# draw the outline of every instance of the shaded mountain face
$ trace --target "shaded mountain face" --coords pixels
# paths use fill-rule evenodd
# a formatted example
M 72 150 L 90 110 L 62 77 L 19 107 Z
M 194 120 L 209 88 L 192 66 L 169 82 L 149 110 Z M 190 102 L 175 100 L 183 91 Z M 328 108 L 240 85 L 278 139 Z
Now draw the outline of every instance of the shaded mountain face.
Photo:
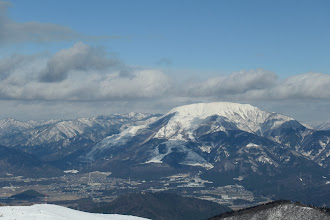
M 244 176 L 253 174 L 273 176 L 283 172 L 282 170 L 303 167 L 307 164 L 313 169 L 317 169 L 321 166 L 326 167 L 330 149 L 328 141 L 329 133 L 322 133 L 289 117 L 279 114 L 266 112 L 250 105 L 246 105 L 230 103 L 203 103 L 178 107 L 151 123 L 143 125 L 130 127 L 120 133 L 107 137 L 96 145 L 86 154 L 86 158 L 103 165 L 125 160 L 131 164 L 146 166 L 160 166 L 174 168 L 180 168 L 188 166 L 216 172 L 226 172 L 235 175 Z M 310 146 L 310 141 L 316 146 Z
M 297 150 L 305 156 L 310 159 L 314 161 L 321 166 L 329 169 L 330 165 L 330 130 L 318 131 L 318 130 L 310 133 L 310 135 L 306 136 L 301 143 L 297 146 Z
M 134 193 L 132 194 L 124 195 L 101 207 L 93 209 L 92 212 L 103 213 L 114 213 L 138 216 L 156 220 L 165 220 L 169 219 L 176 220 L 203 220 L 213 216 L 217 213 L 223 213 L 231 210 L 230 208 L 216 203 L 195 198 L 187 197 L 183 197 L 179 195 L 170 193 Z
M 53 176 L 62 175 L 62 171 L 42 161 L 37 157 L 19 150 L 2 146 L 0 146 L 0 176 L 7 176 L 9 175 L 29 177 L 49 177 Z
M 276 201 L 273 202 L 246 209 L 225 213 L 208 219 L 211 220 L 218 220 L 222 219 L 227 220 L 248 220 L 252 219 L 259 220 L 272 220 L 279 219 L 302 220 L 308 220 L 312 219 L 317 220 L 326 220 L 330 219 L 330 210 L 328 209 L 307 206 L 300 203 L 294 203 L 290 201 Z

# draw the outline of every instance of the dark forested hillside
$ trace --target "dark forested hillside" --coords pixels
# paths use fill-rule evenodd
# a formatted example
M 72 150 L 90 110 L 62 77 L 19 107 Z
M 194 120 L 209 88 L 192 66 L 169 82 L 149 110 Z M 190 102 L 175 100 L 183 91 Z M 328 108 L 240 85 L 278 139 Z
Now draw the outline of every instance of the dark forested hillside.
M 92 212 L 105 213 L 114 213 L 138 216 L 158 220 L 202 220 L 223 212 L 230 211 L 231 209 L 225 206 L 212 202 L 189 197 L 183 197 L 179 195 L 170 193 L 134 193 L 119 197 L 112 202 L 101 207 L 93 209 Z

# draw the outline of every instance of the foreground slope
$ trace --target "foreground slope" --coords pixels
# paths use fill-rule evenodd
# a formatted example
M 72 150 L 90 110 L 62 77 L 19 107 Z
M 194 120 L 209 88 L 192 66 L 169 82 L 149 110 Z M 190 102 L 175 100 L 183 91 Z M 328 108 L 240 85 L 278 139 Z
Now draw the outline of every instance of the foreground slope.
M 46 204 L 37 204 L 39 205 L 25 206 L 6 206 L 0 207 L 0 218 L 4 220 L 14 220 L 12 219 L 19 220 L 108 220 L 141 220 L 146 218 L 130 216 L 111 214 L 100 214 L 88 213 L 75 210 L 67 208 L 61 206 Z
M 294 203 L 290 201 L 276 201 L 273 202 L 245 209 L 226 213 L 213 217 L 208 220 L 218 220 L 222 219 L 229 220 L 252 220 L 250 219 L 259 220 L 312 220 L 310 219 L 317 220 L 330 220 L 330 209 L 322 209 L 314 207 L 310 207 L 299 203 Z

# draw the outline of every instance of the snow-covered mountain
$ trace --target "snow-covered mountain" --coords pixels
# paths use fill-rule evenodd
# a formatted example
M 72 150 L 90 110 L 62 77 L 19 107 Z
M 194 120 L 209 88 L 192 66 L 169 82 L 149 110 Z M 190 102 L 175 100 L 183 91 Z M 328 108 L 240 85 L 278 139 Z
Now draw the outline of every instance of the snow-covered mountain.
M 74 120 L 65 120 L 31 121 L 23 122 L 12 119 L 4 119 L 0 120 L 0 136 L 1 144 L 5 146 L 19 148 L 48 160 L 54 160 L 66 155 L 70 155 L 77 150 L 90 147 L 107 136 L 117 133 L 129 126 L 146 123 L 155 119 L 157 115 L 137 113 L 129 113 L 127 114 L 121 114 L 105 115 L 92 118 L 78 118 Z
M 230 138 L 231 133 L 238 131 L 248 136 L 253 137 L 249 143 L 241 143 L 238 138 L 235 144 L 233 142 L 231 148 L 241 145 L 248 149 L 255 149 L 262 150 L 264 156 L 257 159 L 266 163 L 270 163 L 274 160 L 270 156 L 265 156 L 265 146 L 258 142 L 267 142 L 267 149 L 271 149 L 272 145 L 277 148 L 280 146 L 296 147 L 297 143 L 313 132 L 311 128 L 289 117 L 275 113 L 266 112 L 247 104 L 225 103 L 200 103 L 175 108 L 160 118 L 155 122 L 139 126 L 130 127 L 122 132 L 108 137 L 95 146 L 87 156 L 93 158 L 104 151 L 115 149 L 132 141 L 138 136 L 144 136 L 138 145 L 143 145 L 152 140 L 162 140 L 162 144 L 149 150 L 149 158 L 144 163 L 161 163 L 164 158 L 175 151 L 180 152 L 185 154 L 185 158 L 180 164 L 203 166 L 207 168 L 212 168 L 212 163 L 220 159 L 219 156 L 223 154 L 227 157 L 230 156 L 224 140 Z M 202 154 L 210 154 L 217 151 L 219 155 L 212 160 L 204 158 Z M 205 141 L 205 138 L 214 136 L 215 135 L 220 136 L 217 138 L 213 137 L 214 141 Z M 195 147 L 188 147 L 191 143 Z M 254 143 L 252 139 L 257 139 Z
M 210 132 L 223 131 L 227 129 L 227 124 L 222 123 L 230 123 L 235 129 L 239 129 L 251 133 L 258 134 L 262 134 L 271 129 L 277 128 L 285 122 L 291 121 L 293 119 L 283 115 L 266 112 L 247 104 L 225 103 L 199 103 L 175 108 L 165 115 L 164 117 L 174 114 L 170 121 L 161 129 L 157 132 L 156 137 L 176 139 L 179 140 L 187 139 L 194 140 L 194 134 L 197 128 L 201 126 L 201 122 L 210 117 L 217 116 L 215 125 L 217 126 L 212 127 Z M 187 137 L 183 137 L 184 134 L 188 135 Z
M 34 121 L 22 122 L 11 119 L 0 120 L 0 138 L 3 146 L 18 148 L 38 156 L 43 160 L 52 161 L 74 161 L 78 158 L 83 159 L 102 161 L 97 163 L 108 164 L 124 161 L 135 164 L 144 164 L 177 167 L 184 166 L 199 167 L 227 172 L 235 170 L 241 175 L 249 172 L 261 174 L 267 172 L 275 174 L 296 161 L 316 164 L 325 168 L 330 166 L 330 131 L 320 131 L 284 115 L 263 111 L 250 105 L 224 102 L 203 103 L 181 106 L 173 109 L 163 116 L 137 113 L 123 114 L 117 114 L 92 118 L 80 118 L 73 120 L 55 120 L 39 122 Z
M 260 176 L 275 176 L 303 172 L 307 175 L 319 175 L 315 178 L 322 179 L 321 173 L 326 173 L 329 165 L 330 145 L 329 146 L 330 132 L 318 131 L 289 117 L 280 114 L 263 111 L 250 105 L 221 102 L 215 103 L 202 103 L 183 106 L 175 108 L 153 122 L 137 126 L 132 126 L 117 134 L 109 136 L 97 144 L 84 156 L 105 169 L 109 169 L 113 172 L 120 170 L 130 169 L 129 175 L 138 175 L 138 172 L 155 168 L 169 171 L 187 169 L 199 169 L 215 176 L 219 173 L 226 173 L 231 176 L 241 177 L 240 180 L 255 175 Z
M 12 219 L 19 220 L 142 220 L 147 218 L 124 215 L 112 214 L 101 214 L 89 213 L 75 210 L 56 205 L 46 204 L 38 204 L 30 206 L 0 206 L 0 218 L 4 220 L 14 220 Z
M 134 113 L 135 114 L 101 116 L 93 118 L 81 118 L 74 120 L 55 120 L 44 122 L 20 122 L 12 119 L 0 120 L 0 143 L 8 148 L 13 148 L 26 151 L 59 168 L 71 170 L 78 169 L 82 172 L 89 170 L 96 170 L 110 172 L 113 177 L 147 179 L 157 179 L 183 173 L 196 175 L 214 186 L 233 184 L 239 184 L 263 194 L 274 195 L 274 185 L 278 188 L 278 194 L 294 193 L 297 188 L 316 189 L 329 186 L 330 152 L 330 130 L 317 130 L 288 116 L 264 111 L 250 105 L 222 102 L 215 103 L 203 103 L 181 106 L 173 109 L 163 116 Z
M 212 220 L 221 220 L 219 219 L 228 220 L 252 220 L 250 219 L 259 220 L 277 220 L 281 219 L 294 220 L 330 220 L 330 213 L 326 211 L 316 207 L 312 207 L 299 203 L 295 203 L 288 201 L 276 201 L 269 203 L 265 204 L 254 207 L 223 214 L 209 219 Z
M 314 127 L 319 130 L 330 130 L 330 120 L 326 120 L 328 121 L 318 122 L 316 123 Z
M 85 133 L 91 133 L 95 130 L 103 131 L 113 126 L 120 126 L 130 124 L 131 126 L 135 122 L 142 121 L 153 116 L 151 114 L 133 113 L 127 114 L 117 114 L 100 116 L 92 118 L 78 118 L 74 120 L 59 120 L 37 121 L 30 121 L 24 122 L 13 119 L 4 119 L 0 120 L 0 136 L 7 146 L 18 146 L 16 145 L 25 146 L 30 146 L 39 145 L 52 142 L 56 142 L 72 138 L 83 135 Z M 25 136 L 20 141 L 10 141 L 7 136 L 17 134 Z
M 271 132 L 279 128 L 284 124 L 294 122 L 303 127 L 303 125 L 291 118 L 280 114 L 266 112 L 247 104 L 225 103 L 199 103 L 175 108 L 163 116 L 158 121 L 160 124 L 163 120 L 166 123 L 154 132 L 153 138 L 164 139 L 179 141 L 196 141 L 201 134 L 203 135 L 213 133 L 220 131 L 225 132 L 231 130 L 241 130 L 255 135 L 271 137 L 274 141 L 281 143 L 281 138 L 277 136 L 271 136 Z M 141 130 L 144 129 L 151 125 L 146 125 L 131 127 L 119 134 L 109 137 L 96 147 L 101 149 L 109 147 L 113 145 L 117 145 L 117 141 L 124 144 L 126 140 L 135 135 Z M 201 130 L 202 127 L 204 131 Z

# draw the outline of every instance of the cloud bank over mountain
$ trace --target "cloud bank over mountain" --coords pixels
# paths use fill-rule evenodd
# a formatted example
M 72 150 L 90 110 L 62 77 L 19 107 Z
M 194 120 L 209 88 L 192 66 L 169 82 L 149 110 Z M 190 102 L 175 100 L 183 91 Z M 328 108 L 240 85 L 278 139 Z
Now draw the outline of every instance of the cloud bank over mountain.
M 116 105 L 116 111 L 141 111 L 139 110 L 164 112 L 173 106 L 196 102 L 215 101 L 227 101 L 261 103 L 265 101 L 280 102 L 306 102 L 311 100 L 315 103 L 329 103 L 330 97 L 330 75 L 322 73 L 306 73 L 295 75 L 282 79 L 274 72 L 262 69 L 248 70 L 243 70 L 225 75 L 220 75 L 193 82 L 188 78 L 179 83 L 175 78 L 161 69 L 155 69 L 130 66 L 117 58 L 107 54 L 103 48 L 92 47 L 82 42 L 77 42 L 69 48 L 63 49 L 50 56 L 42 54 L 26 55 L 14 55 L 0 59 L 0 100 L 5 101 L 22 101 L 28 105 L 32 102 L 45 102 L 58 105 L 64 102 L 87 103 L 93 106 L 100 105 L 95 102 L 117 102 L 111 106 Z M 119 106 L 123 106 L 122 110 Z
M 211 98 L 223 100 L 281 100 L 330 99 L 330 75 L 321 73 L 305 73 L 281 79 L 273 72 L 262 69 L 240 71 L 205 79 L 198 82 L 185 81 L 177 82 L 160 69 L 154 69 L 131 67 L 125 64 L 114 57 L 109 57 L 103 49 L 92 47 L 82 42 L 77 42 L 72 47 L 58 51 L 52 56 L 47 58 L 43 56 L 33 55 L 29 56 L 15 55 L 0 60 L 0 99 L 5 100 L 48 100 L 67 101 L 71 100 L 80 101 L 108 101 L 117 100 L 128 101 L 132 99 L 163 99 L 180 97 L 185 98 Z

